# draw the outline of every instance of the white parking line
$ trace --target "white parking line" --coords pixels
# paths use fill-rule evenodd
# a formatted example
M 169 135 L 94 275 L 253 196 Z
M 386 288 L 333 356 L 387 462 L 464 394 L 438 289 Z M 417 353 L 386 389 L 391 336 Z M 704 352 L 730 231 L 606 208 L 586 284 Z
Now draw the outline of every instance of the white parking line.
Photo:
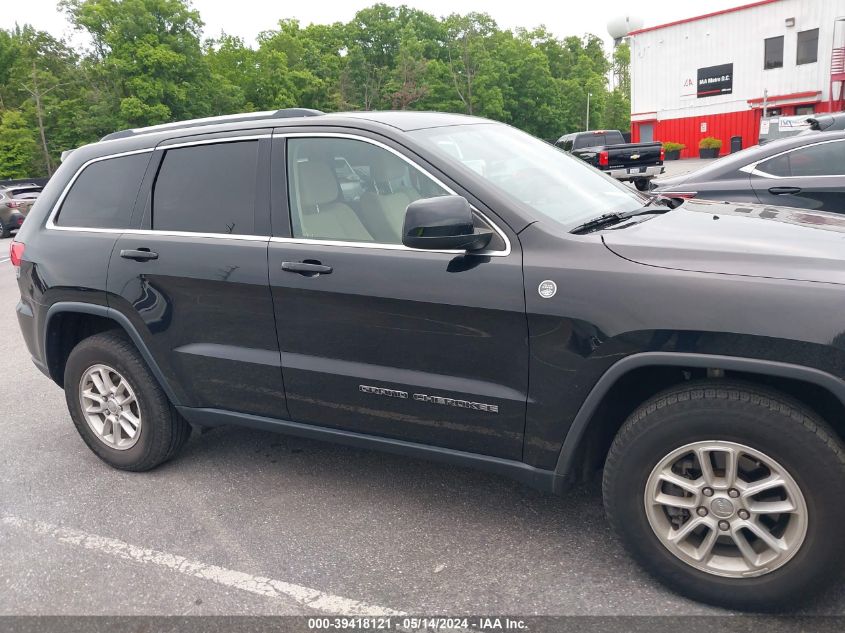
M 324 613 L 337 615 L 398 617 L 405 616 L 403 612 L 327 593 L 300 585 L 237 571 L 164 552 L 140 547 L 115 539 L 101 536 L 74 529 L 9 515 L 1 515 L 0 524 L 29 531 L 52 538 L 59 542 L 142 564 L 150 564 L 183 574 L 270 598 L 286 597 L 301 605 Z
M 0 259 L 0 263 L 3 263 L 10 260 L 10 258 L 6 257 L 8 258 L 4 258 Z

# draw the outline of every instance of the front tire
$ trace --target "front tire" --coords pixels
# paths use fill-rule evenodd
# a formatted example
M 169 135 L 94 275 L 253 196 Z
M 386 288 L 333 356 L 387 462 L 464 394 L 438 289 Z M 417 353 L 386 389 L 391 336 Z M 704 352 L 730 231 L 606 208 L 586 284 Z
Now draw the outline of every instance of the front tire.
M 2 220 L 0 220 L 0 239 L 4 239 L 10 237 L 11 233 L 10 229 L 6 227 Z
M 774 391 L 740 383 L 712 382 L 686 385 L 660 394 L 639 407 L 627 420 L 613 441 L 605 466 L 603 490 L 608 519 L 636 561 L 670 588 L 697 600 L 743 610 L 777 610 L 794 607 L 838 572 L 843 553 L 842 527 L 845 523 L 845 452 L 835 433 L 808 408 Z
M 147 471 L 173 457 L 184 445 L 190 435 L 190 427 L 171 404 L 135 347 L 122 333 L 113 331 L 94 335 L 81 341 L 70 353 L 65 367 L 64 388 L 69 412 L 80 435 L 91 450 L 101 459 L 115 468 L 132 471 Z

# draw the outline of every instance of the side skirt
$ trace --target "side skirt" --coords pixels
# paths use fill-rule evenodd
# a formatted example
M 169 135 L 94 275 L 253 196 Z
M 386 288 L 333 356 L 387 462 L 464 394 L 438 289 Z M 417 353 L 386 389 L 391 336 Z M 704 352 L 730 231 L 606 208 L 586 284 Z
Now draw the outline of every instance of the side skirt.
M 215 409 L 177 406 L 178 411 L 188 422 L 201 426 L 216 426 L 233 425 L 265 430 L 312 439 L 337 443 L 361 448 L 378 450 L 400 455 L 472 468 L 508 477 L 535 489 L 545 492 L 560 492 L 565 488 L 563 478 L 553 471 L 535 468 L 521 462 L 439 447 L 301 423 Z

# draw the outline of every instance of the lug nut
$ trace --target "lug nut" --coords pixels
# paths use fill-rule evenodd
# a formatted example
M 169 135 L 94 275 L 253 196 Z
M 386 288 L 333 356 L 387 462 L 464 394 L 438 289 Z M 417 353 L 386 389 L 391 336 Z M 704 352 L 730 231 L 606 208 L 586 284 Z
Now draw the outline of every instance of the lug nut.
M 740 496 L 740 494 L 738 490 L 734 489 L 729 489 L 728 493 L 731 498 L 736 498 Z
M 707 509 L 703 507 L 699 507 L 697 510 L 697 514 L 702 517 L 706 516 L 708 513 Z
M 706 487 L 702 490 L 703 495 L 709 497 L 713 496 L 714 492 L 713 492 L 712 488 Z
M 748 511 L 744 509 L 740 509 L 742 510 L 739 510 L 738 515 L 741 519 L 746 520 L 748 519 L 750 515 Z
M 727 531 L 730 527 L 728 522 L 723 520 L 719 521 L 718 525 L 719 529 L 723 531 Z

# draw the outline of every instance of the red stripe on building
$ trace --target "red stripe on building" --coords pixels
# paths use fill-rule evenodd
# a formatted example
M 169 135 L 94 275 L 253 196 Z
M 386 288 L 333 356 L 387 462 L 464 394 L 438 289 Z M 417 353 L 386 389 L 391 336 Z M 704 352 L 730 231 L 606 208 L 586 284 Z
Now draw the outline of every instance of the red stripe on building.
M 701 139 L 707 137 L 714 137 L 722 140 L 721 155 L 730 154 L 731 136 L 741 136 L 743 148 L 755 145 L 759 142 L 759 131 L 762 108 L 735 112 L 661 120 L 632 121 L 631 142 L 640 142 L 642 125 L 653 125 L 653 138 L 655 141 L 683 143 L 686 147 L 681 154 L 682 158 L 698 157 L 698 144 Z M 825 112 L 828 108 L 828 102 L 816 103 L 816 113 Z M 784 116 L 795 114 L 789 108 L 784 107 Z M 707 123 L 707 132 L 701 132 L 701 123 Z
M 629 36 L 637 34 L 666 28 L 682 24 L 730 13 L 748 9 L 759 6 L 779 1 L 777 0 L 759 0 L 759 1 L 706 14 L 680 20 L 651 27 L 647 27 L 632 31 L 628 34 Z

